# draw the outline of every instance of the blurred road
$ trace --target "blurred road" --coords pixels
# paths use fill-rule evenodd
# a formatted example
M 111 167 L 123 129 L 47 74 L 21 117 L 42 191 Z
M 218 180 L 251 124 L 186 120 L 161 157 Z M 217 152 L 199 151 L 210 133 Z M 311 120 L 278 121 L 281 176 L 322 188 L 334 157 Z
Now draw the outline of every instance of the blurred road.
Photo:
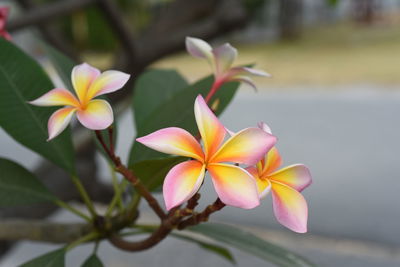
M 271 126 L 274 134 L 279 138 L 278 145 L 286 165 L 297 163 L 303 163 L 310 167 L 314 181 L 313 185 L 305 190 L 304 194 L 309 203 L 309 234 L 305 235 L 294 234 L 284 229 L 275 222 L 271 207 L 271 199 L 267 197 L 261 207 L 250 211 L 227 208 L 212 218 L 216 220 L 245 225 L 260 235 L 274 240 L 308 257 L 315 262 L 324 266 L 400 266 L 400 193 L 400 160 L 399 156 L 400 146 L 400 95 L 400 91 L 359 90 L 332 92 L 278 92 L 268 93 L 264 91 L 257 94 L 246 88 L 241 90 L 234 102 L 222 116 L 223 123 L 230 129 L 234 131 L 254 125 L 259 121 L 264 121 Z M 147 252 L 136 254 L 120 252 L 102 245 L 100 256 L 108 266 L 221 266 L 231 266 L 215 256 L 194 249 L 195 245 L 188 245 L 180 241 L 169 239 L 161 245 Z M 26 166 L 35 164 L 35 156 L 31 153 L 26 154 L 24 149 L 12 143 L 4 133 L 0 132 L 1 151 L 0 155 L 15 158 Z M 12 266 L 46 250 L 49 246 L 24 243 L 4 260 L 0 266 Z M 132 115 L 128 114 L 119 123 L 125 128 L 119 132 L 121 138 L 120 154 L 126 157 L 130 144 L 132 129 Z M 268 266 L 263 262 L 240 252 L 234 251 L 240 266 Z M 83 249 L 75 250 L 68 258 L 68 266 L 76 266 L 90 250 L 91 246 L 84 246 Z M 208 180 L 202 190 L 204 196 L 203 205 L 215 199 L 215 194 Z M 56 219 L 71 218 L 62 212 Z

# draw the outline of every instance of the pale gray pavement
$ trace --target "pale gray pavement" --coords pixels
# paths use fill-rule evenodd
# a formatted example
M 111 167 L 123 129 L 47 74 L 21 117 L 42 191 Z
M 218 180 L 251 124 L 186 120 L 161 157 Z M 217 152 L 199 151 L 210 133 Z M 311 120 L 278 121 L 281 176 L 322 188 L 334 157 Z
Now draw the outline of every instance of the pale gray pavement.
M 224 123 L 230 130 L 235 130 L 254 125 L 259 121 L 265 121 L 271 126 L 274 134 L 279 137 L 278 146 L 286 164 L 303 163 L 310 167 L 314 180 L 314 184 L 303 192 L 309 203 L 309 235 L 300 235 L 291 233 L 277 224 L 272 214 L 271 201 L 268 197 L 260 207 L 251 211 L 227 208 L 212 218 L 216 220 L 249 226 L 255 229 L 275 229 L 271 232 L 260 232 L 260 235 L 274 236 L 273 240 L 296 251 L 323 266 L 400 266 L 400 196 L 397 192 L 400 188 L 400 141 L 400 92 L 374 89 L 345 92 L 313 92 L 253 93 L 248 90 L 242 90 L 228 110 L 221 116 Z M 106 244 L 101 247 L 101 257 L 107 266 L 231 266 L 215 256 L 196 249 L 196 246 L 172 239 L 168 239 L 159 246 L 145 253 L 131 254 L 111 249 Z M 0 266 L 12 266 L 36 255 L 48 250 L 49 246 L 35 243 L 23 243 L 5 259 Z M 0 153 L 16 159 L 26 166 L 32 166 L 35 161 L 34 155 L 15 145 L 0 132 L 1 149 Z M 120 124 L 125 128 L 119 131 L 124 149 L 120 149 L 120 153 L 126 156 L 132 130 L 131 115 L 126 115 Z M 237 251 L 234 252 L 240 266 L 268 266 L 265 262 Z M 76 266 L 90 250 L 89 245 L 75 250 L 68 256 L 68 266 Z M 215 199 L 215 194 L 208 181 L 202 191 L 204 196 L 203 205 Z M 63 213 L 55 219 L 61 219 L 67 216 Z

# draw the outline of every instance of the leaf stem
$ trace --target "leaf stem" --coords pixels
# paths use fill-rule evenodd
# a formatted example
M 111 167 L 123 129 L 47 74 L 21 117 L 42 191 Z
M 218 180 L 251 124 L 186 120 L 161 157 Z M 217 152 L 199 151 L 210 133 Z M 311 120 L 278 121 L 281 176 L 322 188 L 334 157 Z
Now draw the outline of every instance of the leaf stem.
M 100 234 L 97 232 L 92 232 L 76 240 L 71 243 L 66 247 L 66 251 L 68 251 L 81 244 L 86 242 L 91 241 L 100 237 Z
M 110 162 L 109 164 L 110 170 L 111 172 L 112 182 L 114 190 L 114 195 L 106 212 L 105 216 L 108 217 L 111 215 L 116 205 L 118 204 L 121 212 L 123 208 L 123 206 L 121 196 L 122 196 L 122 192 L 121 187 L 123 187 L 123 182 L 119 183 L 115 172 L 113 167 L 112 166 Z
M 71 178 L 72 181 L 76 187 L 81 196 L 81 197 L 85 204 L 88 210 L 94 219 L 97 215 L 93 204 L 86 190 L 78 177 L 74 175 L 72 175 Z
M 60 207 L 61 207 L 73 213 L 82 218 L 88 222 L 92 221 L 91 220 L 91 218 L 73 207 L 65 202 L 61 200 L 58 199 L 53 202 Z
M 129 181 L 139 194 L 140 194 L 145 198 L 149 205 L 161 220 L 167 217 L 166 213 L 164 211 L 159 204 L 157 200 L 153 196 L 141 182 L 139 178 L 129 169 L 124 165 L 122 163 L 119 157 L 115 155 L 114 151 L 107 147 L 106 143 L 105 143 L 100 131 L 96 130 L 95 133 L 97 138 L 105 151 L 114 164 L 117 172 L 121 174 Z

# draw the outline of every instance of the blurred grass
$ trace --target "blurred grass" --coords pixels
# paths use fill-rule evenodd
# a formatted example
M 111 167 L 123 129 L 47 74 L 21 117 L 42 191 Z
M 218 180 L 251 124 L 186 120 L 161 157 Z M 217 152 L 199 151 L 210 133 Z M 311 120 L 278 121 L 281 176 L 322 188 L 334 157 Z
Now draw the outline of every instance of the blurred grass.
M 302 39 L 290 43 L 278 42 L 272 43 L 236 46 L 239 51 L 239 57 L 235 65 L 253 63 L 257 63 L 256 67 L 265 70 L 273 75 L 273 79 L 259 78 L 254 79 L 259 86 L 280 87 L 312 86 L 314 88 L 320 85 L 330 85 L 334 86 L 360 84 L 372 84 L 394 86 L 400 87 L 400 23 L 383 24 L 368 26 L 356 25 L 344 22 L 336 25 L 312 28 L 305 31 Z M 210 69 L 205 61 L 190 57 L 185 52 L 162 60 L 153 65 L 158 67 L 169 68 L 176 68 L 190 80 L 195 80 L 209 73 Z

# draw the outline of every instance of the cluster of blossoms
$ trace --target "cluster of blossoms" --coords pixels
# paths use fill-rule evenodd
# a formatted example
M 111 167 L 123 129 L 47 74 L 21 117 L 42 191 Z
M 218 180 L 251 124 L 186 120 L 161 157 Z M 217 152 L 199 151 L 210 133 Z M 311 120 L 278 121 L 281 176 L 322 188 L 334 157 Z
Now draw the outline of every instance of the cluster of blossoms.
M 6 30 L 6 24 L 9 13 L 9 8 L 7 7 L 0 7 L 0 37 L 2 37 L 8 40 L 11 40 L 11 36 L 10 35 Z
M 135 140 L 159 152 L 187 157 L 187 161 L 177 164 L 167 173 L 163 186 L 163 195 L 167 210 L 177 207 L 192 198 L 199 190 L 203 183 L 207 171 L 209 172 L 216 192 L 220 200 L 226 205 L 247 209 L 256 208 L 260 203 L 260 199 L 272 192 L 274 213 L 279 222 L 293 231 L 301 233 L 306 232 L 308 211 L 307 204 L 300 192 L 311 183 L 311 174 L 305 165 L 297 164 L 278 170 L 282 162 L 281 157 L 275 146 L 277 139 L 265 123 L 260 123 L 258 127 L 250 127 L 235 133 L 228 131 L 214 114 L 207 104 L 215 92 L 225 83 L 231 81 L 241 81 L 256 87 L 248 75 L 269 76 L 266 72 L 245 67 L 232 67 L 238 51 L 227 43 L 214 49 L 207 43 L 197 38 L 186 38 L 187 51 L 193 56 L 207 59 L 214 72 L 214 83 L 206 99 L 198 95 L 194 104 L 194 114 L 202 142 L 185 130 L 177 127 L 164 128 Z M 72 70 L 72 81 L 77 97 L 65 89 L 54 89 L 30 103 L 42 106 L 53 106 L 58 105 L 67 106 L 57 111 L 50 117 L 48 127 L 50 140 L 62 132 L 71 120 L 72 115 L 76 112 L 78 120 L 87 128 L 95 130 L 105 129 L 113 122 L 112 107 L 105 101 L 92 98 L 121 89 L 129 78 L 129 75 L 118 71 L 107 71 L 103 73 L 87 64 L 81 64 Z

